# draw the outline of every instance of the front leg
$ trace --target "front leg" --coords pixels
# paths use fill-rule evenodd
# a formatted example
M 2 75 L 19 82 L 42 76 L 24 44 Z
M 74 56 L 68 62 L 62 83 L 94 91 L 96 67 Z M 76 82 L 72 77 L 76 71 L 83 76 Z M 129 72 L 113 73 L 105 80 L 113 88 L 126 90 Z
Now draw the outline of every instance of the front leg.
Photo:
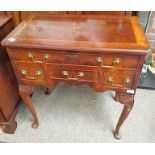
M 121 126 L 124 122 L 128 116 L 130 112 L 131 111 L 134 104 L 134 97 L 133 95 L 125 94 L 117 94 L 117 97 L 120 103 L 124 104 L 124 107 L 118 122 L 115 129 L 114 133 L 114 137 L 117 139 L 120 139 L 121 138 L 119 132 Z
M 54 81 L 50 84 L 50 88 L 49 86 L 47 87 L 46 88 L 45 94 L 48 95 L 50 95 L 54 88 L 57 84 L 58 83 Z
M 45 94 L 48 95 L 50 95 L 52 91 L 52 88 L 46 88 Z
M 118 102 L 119 102 L 119 100 L 118 93 L 116 91 L 115 94 L 114 100 Z
M 33 105 L 30 99 L 30 97 L 34 91 L 34 86 L 23 85 L 19 85 L 19 91 L 20 95 L 24 102 L 27 107 L 31 113 L 34 119 L 34 121 L 32 125 L 33 128 L 37 128 L 39 126 L 39 122 L 38 119 L 37 114 Z

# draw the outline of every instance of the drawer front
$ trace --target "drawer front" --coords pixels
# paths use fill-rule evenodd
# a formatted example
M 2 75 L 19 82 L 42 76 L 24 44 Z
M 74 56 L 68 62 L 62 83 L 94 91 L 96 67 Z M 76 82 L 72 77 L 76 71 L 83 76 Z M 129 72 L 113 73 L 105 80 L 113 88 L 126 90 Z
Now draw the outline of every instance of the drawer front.
M 16 62 L 17 73 L 18 71 L 18 76 L 20 80 L 29 81 L 39 82 L 43 82 L 45 80 L 45 76 L 43 68 L 40 64 L 29 63 L 25 62 L 27 63 L 21 62 L 23 63 L 18 62 L 17 64 Z
M 139 57 L 137 56 L 124 55 L 114 54 L 91 54 L 73 53 L 52 53 L 54 54 L 50 54 L 50 58 L 46 61 L 50 63 L 68 64 L 76 64 L 80 65 L 95 66 L 100 66 L 104 68 L 127 68 L 136 69 L 138 64 Z
M 117 68 L 123 68 L 136 69 L 138 65 L 139 57 L 139 56 L 124 55 L 114 54 L 106 54 L 102 56 L 100 56 L 96 58 L 97 64 L 101 64 L 99 65 L 103 68 L 112 68 L 110 69 Z
M 104 82 L 104 86 L 115 87 L 128 88 L 132 88 L 132 87 L 134 83 L 135 75 L 136 73 L 132 71 L 128 71 L 119 69 L 120 70 L 113 70 L 105 71 L 103 74 L 103 79 L 102 79 Z
M 13 50 L 13 56 L 14 60 L 18 62 L 19 61 L 23 61 L 35 63 L 45 63 L 49 57 L 50 55 L 44 51 L 45 52 L 39 51 L 23 50 Z
M 75 81 L 88 82 L 98 82 L 98 76 L 99 78 L 98 72 L 99 71 L 94 68 L 84 67 L 75 66 L 65 65 L 67 66 L 59 65 L 47 65 L 47 70 L 49 79 L 58 80 L 66 80 L 73 81 L 71 80 Z
M 100 66 L 104 68 L 127 68 L 136 69 L 138 64 L 139 56 L 124 55 L 118 54 L 92 54 L 76 53 L 66 52 L 48 51 L 38 51 L 32 50 L 34 51 L 24 50 L 14 50 L 13 52 L 14 60 L 17 61 L 25 61 L 37 63 L 46 63 L 65 64 L 85 65 L 90 66 Z

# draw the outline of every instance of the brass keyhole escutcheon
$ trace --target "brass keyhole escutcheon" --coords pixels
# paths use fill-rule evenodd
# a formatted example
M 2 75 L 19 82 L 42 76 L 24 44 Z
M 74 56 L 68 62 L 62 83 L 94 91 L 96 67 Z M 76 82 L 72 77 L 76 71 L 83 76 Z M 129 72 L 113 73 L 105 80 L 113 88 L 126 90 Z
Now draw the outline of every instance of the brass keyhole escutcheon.
M 68 54 L 67 56 L 71 59 L 75 59 L 79 56 L 76 54 Z

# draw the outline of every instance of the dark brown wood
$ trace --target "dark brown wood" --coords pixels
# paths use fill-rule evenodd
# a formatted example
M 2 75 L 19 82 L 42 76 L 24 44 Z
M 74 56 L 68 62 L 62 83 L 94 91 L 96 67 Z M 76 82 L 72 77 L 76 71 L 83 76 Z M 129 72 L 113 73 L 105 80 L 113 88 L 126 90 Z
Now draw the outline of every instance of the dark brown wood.
M 39 125 L 39 123 L 37 115 L 34 107 L 30 99 L 30 97 L 33 93 L 34 91 L 34 87 L 33 86 L 23 85 L 19 85 L 19 91 L 20 95 L 27 107 L 29 109 L 33 116 L 34 120 L 33 124 L 32 125 L 33 128 L 37 128 Z
M 130 112 L 132 109 L 134 102 L 134 97 L 133 95 L 121 94 L 117 94 L 117 99 L 120 103 L 124 104 L 124 107 L 118 122 L 116 128 L 114 132 L 114 136 L 116 139 L 120 139 L 121 137 L 119 133 L 120 128 L 122 124 L 123 124 L 125 120 L 128 116 Z
M 114 90 L 116 93 L 116 99 L 120 101 L 125 106 L 115 131 L 115 138 L 118 138 L 119 130 L 124 121 L 128 115 L 131 108 L 132 102 L 137 88 L 137 84 L 147 51 L 148 45 L 142 29 L 136 17 L 120 17 L 87 15 L 86 16 L 76 15 L 64 15 L 58 16 L 33 16 L 23 22 L 9 35 L 1 42 L 7 49 L 15 73 L 18 80 L 19 85 L 20 94 L 33 116 L 35 127 L 39 125 L 38 117 L 30 100 L 30 96 L 33 91 L 33 86 L 38 85 L 44 86 L 48 91 L 56 86 L 60 82 L 64 82 L 70 84 L 87 84 L 92 87 L 95 91 L 100 92 L 107 90 Z
M 67 50 L 75 51 L 79 50 L 84 52 L 89 51 L 104 52 L 102 51 L 120 52 L 120 50 L 125 52 L 130 50 L 130 54 L 135 48 L 134 52 L 135 54 L 137 50 L 141 50 L 141 54 L 142 52 L 147 49 L 147 43 L 146 38 L 143 37 L 144 35 L 143 31 L 139 24 L 137 17 L 117 17 L 97 16 L 97 20 L 95 15 L 90 16 L 90 15 L 83 16 L 77 15 L 78 16 L 69 15 L 65 16 L 65 15 L 58 16 L 58 15 L 52 16 L 33 16 L 21 23 L 5 40 L 5 46 L 13 47 L 28 48 L 46 49 Z M 46 25 L 49 25 L 44 28 L 44 31 L 40 31 L 40 29 L 36 29 L 36 24 L 40 25 L 42 24 L 42 20 L 46 20 Z M 16 41 L 9 41 L 10 36 Z M 16 36 L 16 35 L 20 30 L 20 35 Z M 96 20 L 101 21 L 96 23 L 95 24 Z M 39 39 L 41 35 L 43 39 Z M 34 33 L 28 33 L 32 31 Z M 96 36 L 94 36 L 94 31 Z M 88 33 L 81 33 L 86 32 Z M 89 22 L 86 21 L 89 20 Z M 48 34 L 45 33 L 48 32 Z
M 17 124 L 15 120 L 15 117 L 17 109 L 17 104 L 19 99 L 19 95 L 18 91 L 17 82 L 10 63 L 9 58 L 7 54 L 6 49 L 0 45 L 0 88 L 0 127 L 3 132 L 8 133 L 14 133 L 16 128 Z M 0 15 L 0 43 L 5 36 L 12 30 L 13 30 L 13 25 L 11 17 L 4 14 L 5 15 Z

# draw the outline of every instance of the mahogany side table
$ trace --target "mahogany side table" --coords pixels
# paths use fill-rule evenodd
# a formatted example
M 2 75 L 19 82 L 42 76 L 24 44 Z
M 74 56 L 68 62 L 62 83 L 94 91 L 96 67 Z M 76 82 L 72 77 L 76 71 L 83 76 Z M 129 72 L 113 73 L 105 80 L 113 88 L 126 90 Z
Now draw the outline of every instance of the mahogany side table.
M 34 107 L 29 96 L 34 92 L 36 84 L 47 88 L 47 93 L 61 81 L 71 84 L 87 84 L 98 92 L 103 92 L 106 90 L 112 90 L 116 92 L 116 96 L 115 99 L 125 106 L 121 115 L 115 130 L 114 133 L 115 138 L 119 139 L 119 129 L 129 114 L 134 104 L 134 96 L 136 92 L 137 84 L 148 48 L 148 44 L 138 20 L 137 17 L 113 17 L 89 15 L 85 16 L 75 15 L 55 15 L 51 16 L 34 16 L 24 21 L 10 34 L 2 41 L 2 45 L 6 47 L 18 81 L 18 86 L 22 99 L 32 114 L 34 119 L 33 126 L 35 128 L 39 126 L 39 121 Z

